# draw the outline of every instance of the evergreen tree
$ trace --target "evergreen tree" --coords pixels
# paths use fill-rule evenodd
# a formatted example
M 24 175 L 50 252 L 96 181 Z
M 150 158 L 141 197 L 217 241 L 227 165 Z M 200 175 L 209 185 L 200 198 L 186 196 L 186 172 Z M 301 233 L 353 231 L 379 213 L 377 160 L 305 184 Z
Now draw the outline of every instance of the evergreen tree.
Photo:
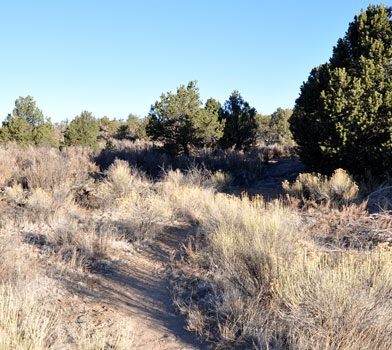
M 88 146 L 95 150 L 99 148 L 98 140 L 99 130 L 99 122 L 93 117 L 91 112 L 83 111 L 80 116 L 77 116 L 72 120 L 64 134 L 64 141 L 66 146 Z
M 272 138 L 271 142 L 279 143 L 285 145 L 292 144 L 293 142 L 292 134 L 290 128 L 289 120 L 293 113 L 292 109 L 286 109 L 278 108 L 271 116 L 269 126 L 272 134 Z
M 307 81 L 302 85 L 300 97 L 297 99 L 293 115 L 290 119 L 290 128 L 297 143 L 300 157 L 309 170 L 331 174 L 335 168 L 343 168 L 354 174 L 361 175 L 370 170 L 374 175 L 385 176 L 389 173 L 392 165 L 392 28 L 391 16 L 392 12 L 390 7 L 369 5 L 368 9 L 355 17 L 343 39 L 339 39 L 329 62 L 313 69 Z
M 25 146 L 32 144 L 32 140 L 30 126 L 24 117 L 20 116 L 13 116 L 9 114 L 4 122 L 2 127 L 0 130 L 0 141 L 6 143 L 11 142 L 15 142 L 20 145 Z
M 140 124 L 138 127 L 136 134 L 137 138 L 141 140 L 145 140 L 149 141 L 152 139 L 147 134 L 146 128 L 149 120 L 149 116 L 146 116 L 140 120 Z
M 151 108 L 147 121 L 146 128 L 146 133 L 151 139 L 163 142 L 165 150 L 169 153 L 175 155 L 184 154 L 188 154 L 191 146 L 200 146 L 214 141 L 214 139 L 219 138 L 219 126 L 216 125 L 217 119 L 215 120 L 216 113 L 213 111 L 212 104 L 217 104 L 211 100 L 205 110 L 201 108 L 202 103 L 200 99 L 198 88 L 196 86 L 196 81 L 191 81 L 187 86 L 181 85 L 177 90 L 176 95 L 170 92 L 161 95 L 161 100 L 156 102 Z
M 135 115 L 131 114 L 129 114 L 129 115 L 126 122 L 122 122 L 119 127 L 118 129 L 115 137 L 120 140 L 122 139 L 126 139 L 134 141 L 135 140 L 139 138 L 139 129 L 142 127 L 143 121 Z
M 257 134 L 256 109 L 251 107 L 242 97 L 239 92 L 235 90 L 220 110 L 219 117 L 220 122 L 225 123 L 223 136 L 220 141 L 221 147 L 226 148 L 235 147 L 235 149 L 241 149 L 246 148 L 255 143 Z
M 99 130 L 100 128 L 99 134 L 99 138 L 101 139 L 108 140 L 114 137 L 117 133 L 119 128 L 120 128 L 121 124 L 120 122 L 114 119 L 112 120 L 110 119 L 106 116 L 105 116 L 98 120 L 99 124 Z
M 47 146 L 58 147 L 59 143 L 55 135 L 54 128 L 49 118 L 45 118 L 42 111 L 36 106 L 36 103 L 31 96 L 24 97 L 26 98 L 21 97 L 15 101 L 15 107 L 12 113 L 8 115 L 6 120 L 3 122 L 3 126 L 0 130 L 0 139 L 5 142 L 14 141 L 25 146 L 31 144 L 42 146 Z
M 264 115 L 257 113 L 255 117 L 257 125 L 257 130 L 256 137 L 257 141 L 260 141 L 265 143 L 268 144 L 272 143 L 274 138 L 274 134 L 271 129 L 270 127 L 271 117 L 270 115 Z
M 194 119 L 195 139 L 194 144 L 200 147 L 205 146 L 215 148 L 223 135 L 224 123 L 219 122 L 219 111 L 221 108 L 220 102 L 212 98 L 209 98 L 206 103 L 204 109 L 199 109 L 198 116 Z

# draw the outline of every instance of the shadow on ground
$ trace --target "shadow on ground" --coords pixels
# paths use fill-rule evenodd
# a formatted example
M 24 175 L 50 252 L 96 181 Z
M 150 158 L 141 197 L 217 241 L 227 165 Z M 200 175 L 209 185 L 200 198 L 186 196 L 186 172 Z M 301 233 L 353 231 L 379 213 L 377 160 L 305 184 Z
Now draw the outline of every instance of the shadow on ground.
M 202 343 L 191 333 L 185 329 L 185 319 L 177 313 L 173 305 L 169 289 L 170 256 L 173 251 L 179 251 L 180 243 L 185 242 L 192 229 L 187 227 L 169 229 L 152 245 L 144 248 L 141 252 L 130 255 L 120 261 L 104 264 L 90 277 L 67 273 L 58 273 L 57 277 L 68 291 L 84 299 L 90 300 L 96 303 L 104 304 L 111 308 L 123 318 L 129 318 L 134 324 L 136 335 L 136 349 L 174 349 L 192 350 L 199 349 L 207 349 L 207 345 Z

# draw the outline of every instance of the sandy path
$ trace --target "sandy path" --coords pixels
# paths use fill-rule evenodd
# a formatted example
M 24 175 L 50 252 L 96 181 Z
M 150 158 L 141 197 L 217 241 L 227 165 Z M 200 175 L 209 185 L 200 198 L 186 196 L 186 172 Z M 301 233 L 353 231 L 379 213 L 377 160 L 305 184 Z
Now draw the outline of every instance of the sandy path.
M 148 247 L 144 247 L 138 252 L 127 254 L 118 261 L 102 268 L 89 283 L 89 295 L 84 297 L 89 299 L 93 298 L 100 306 L 105 305 L 108 312 L 101 316 L 112 321 L 123 320 L 132 325 L 135 336 L 135 346 L 131 349 L 146 350 L 186 350 L 207 349 L 207 346 L 200 343 L 195 336 L 186 330 L 184 318 L 175 311 L 169 291 L 169 279 L 170 271 L 169 267 L 170 255 L 173 250 L 178 252 L 181 243 L 186 241 L 187 228 L 171 229 L 155 239 L 154 243 Z

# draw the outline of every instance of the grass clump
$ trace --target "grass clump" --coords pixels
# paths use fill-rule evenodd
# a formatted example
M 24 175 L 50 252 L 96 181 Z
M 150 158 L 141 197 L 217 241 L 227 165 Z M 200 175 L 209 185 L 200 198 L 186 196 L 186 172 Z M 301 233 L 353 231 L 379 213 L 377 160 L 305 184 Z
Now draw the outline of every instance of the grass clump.
M 307 173 L 299 175 L 294 183 L 290 185 L 288 181 L 284 181 L 282 185 L 284 190 L 289 194 L 298 198 L 308 199 L 316 202 L 317 203 L 324 203 L 328 202 L 340 206 L 354 201 L 357 199 L 359 188 L 350 175 L 343 169 L 337 169 L 330 178 L 317 174 L 311 174 Z
M 8 284 L 0 285 L 0 350 L 31 350 L 54 349 L 55 343 L 55 332 L 58 325 L 59 319 L 56 313 L 47 312 L 30 297 L 28 295 L 20 296 L 12 286 Z
M 278 278 L 274 281 L 272 295 L 274 317 L 280 327 L 275 337 L 290 344 L 290 349 L 302 349 L 306 350 L 317 349 L 342 349 L 346 350 L 365 349 L 389 349 L 392 338 L 391 314 L 392 280 L 392 249 L 388 246 L 380 245 L 372 252 L 345 251 L 332 253 L 317 252 L 313 254 L 305 250 L 299 251 L 294 261 L 285 261 L 281 266 Z

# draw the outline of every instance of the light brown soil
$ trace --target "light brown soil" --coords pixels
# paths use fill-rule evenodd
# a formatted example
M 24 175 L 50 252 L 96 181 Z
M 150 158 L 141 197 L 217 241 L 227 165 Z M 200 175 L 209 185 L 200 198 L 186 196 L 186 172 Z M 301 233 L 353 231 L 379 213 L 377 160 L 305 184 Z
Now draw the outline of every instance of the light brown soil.
M 140 248 L 140 251 L 128 252 L 114 262 L 106 264 L 98 269 L 87 282 L 79 280 L 75 276 L 63 281 L 64 285 L 75 297 L 74 309 L 81 301 L 85 306 L 85 312 L 81 312 L 79 318 L 81 322 L 92 322 L 98 326 L 112 325 L 121 321 L 131 325 L 134 336 L 134 345 L 129 349 L 148 350 L 186 350 L 207 349 L 206 345 L 201 343 L 194 335 L 185 329 L 185 320 L 174 308 L 169 288 L 170 266 L 170 255 L 178 252 L 181 244 L 186 241 L 189 230 L 188 226 L 168 229 L 158 237 L 154 241 L 150 246 Z

